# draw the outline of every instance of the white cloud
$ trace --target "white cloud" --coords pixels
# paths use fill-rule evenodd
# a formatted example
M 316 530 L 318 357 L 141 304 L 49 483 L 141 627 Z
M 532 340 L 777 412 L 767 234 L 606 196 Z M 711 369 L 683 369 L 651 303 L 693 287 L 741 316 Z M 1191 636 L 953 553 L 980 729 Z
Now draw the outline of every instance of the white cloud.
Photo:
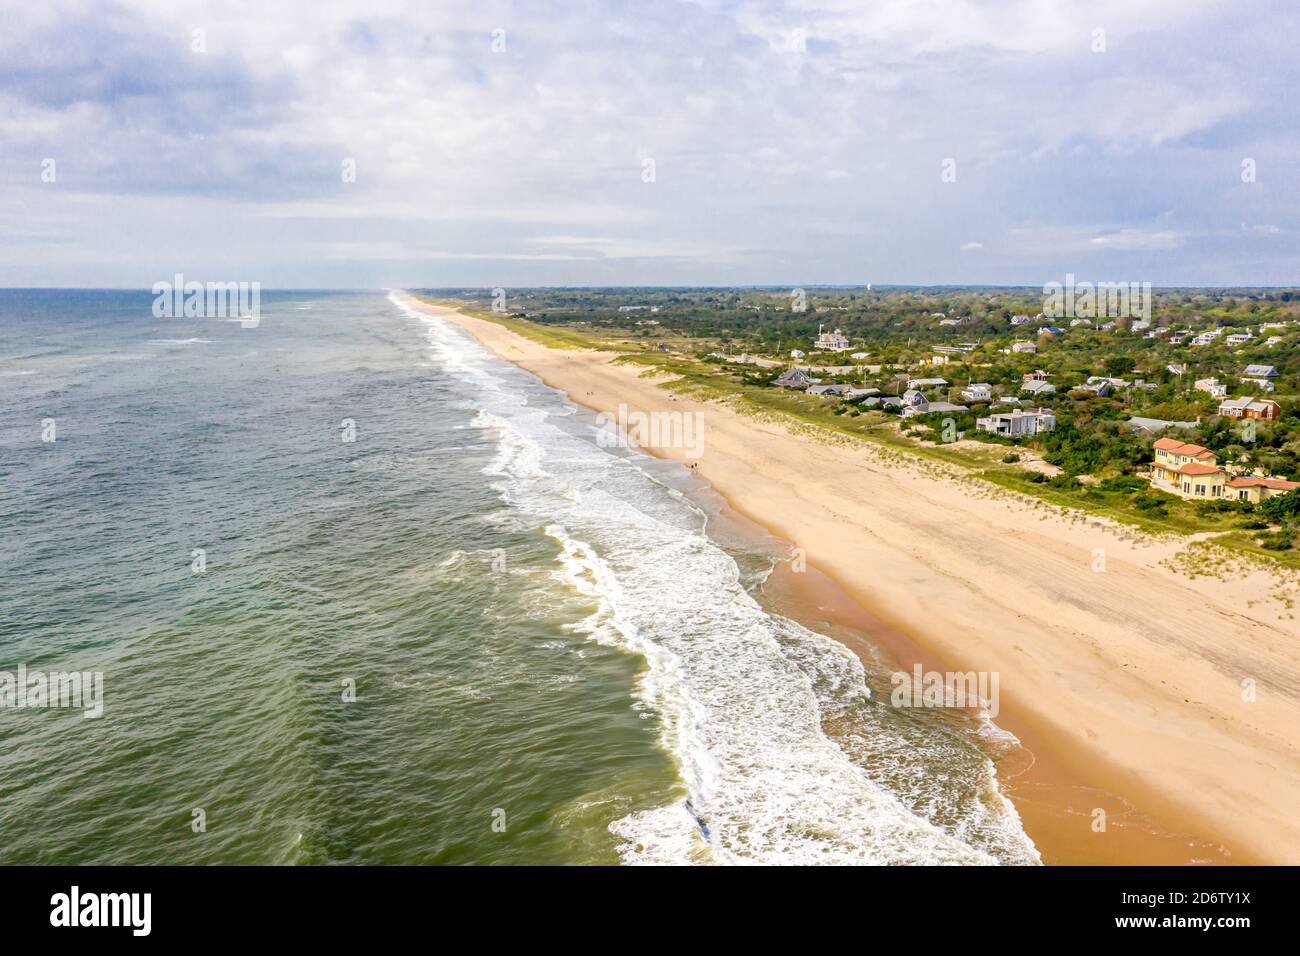
M 344 260 L 393 263 L 414 282 L 427 261 L 467 264 L 439 275 L 471 281 L 473 263 L 499 261 L 504 282 L 856 281 L 866 261 L 878 281 L 1018 281 L 1060 258 L 1176 253 L 1208 236 L 1234 262 L 1223 222 L 1275 217 L 1279 249 L 1293 240 L 1296 215 L 1266 190 L 1300 176 L 1300 142 L 1268 78 L 1284 74 L 1297 14 L 1284 6 L 1247 18 L 1226 2 L 1119 2 L 824 0 L 575 5 L 549 0 L 520 5 L 429 2 L 210 3 L 127 0 L 105 11 L 88 2 L 27 5 L 10 10 L 0 42 L 0 135 L 8 194 L 0 202 L 11 281 L 58 273 L 108 285 L 168 272 L 178 258 L 193 272 L 238 258 L 299 278 L 327 248 L 331 263 L 315 271 L 321 284 L 362 285 L 376 274 L 368 264 L 349 273 Z M 1243 195 L 1238 163 L 1246 154 L 1260 157 L 1261 182 Z M 39 161 L 51 155 L 60 161 L 57 185 L 39 183 Z M 959 182 L 940 184 L 939 160 L 958 158 Z M 1090 53 L 1091 29 L 1107 28 L 1107 53 Z M 507 52 L 492 53 L 490 30 L 507 30 Z M 189 51 L 193 28 L 205 30 L 207 54 Z M 656 182 L 643 183 L 641 159 L 655 159 Z M 356 161 L 356 182 L 339 179 L 344 158 Z M 164 226 L 163 211 L 185 218 L 182 231 Z M 807 31 L 803 53 L 790 49 L 794 30 Z M 953 243 L 960 234 L 984 236 L 983 242 Z M 124 240 L 122 223 L 141 227 Z
M 1095 237 L 1090 241 L 1094 246 L 1123 251 L 1143 251 L 1172 249 L 1181 246 L 1185 240 L 1185 235 L 1176 231 L 1166 230 L 1145 231 L 1136 229 L 1124 229 L 1114 233 Z

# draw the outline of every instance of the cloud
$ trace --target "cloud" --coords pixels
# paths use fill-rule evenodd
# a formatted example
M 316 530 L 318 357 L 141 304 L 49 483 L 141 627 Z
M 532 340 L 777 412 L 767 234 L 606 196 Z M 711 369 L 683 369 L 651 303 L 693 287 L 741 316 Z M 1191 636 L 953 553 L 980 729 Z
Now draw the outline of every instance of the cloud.
M 1248 18 L 1227 2 L 1040 2 L 777 0 L 572 4 L 551 0 L 519 4 L 405 0 L 199 3 L 131 0 L 110 4 L 58 1 L 12 8 L 0 39 L 0 236 L 7 248 L 5 281 L 21 285 L 39 276 L 85 284 L 149 284 L 154 276 L 256 264 L 265 283 L 337 284 L 526 283 L 1034 282 L 1043 270 L 1090 260 L 1122 272 L 1135 256 L 1159 282 L 1249 282 L 1254 259 L 1233 245 L 1265 233 L 1222 229 L 1223 222 L 1274 220 L 1277 263 L 1296 259 L 1297 215 L 1285 192 L 1300 174 L 1300 135 L 1288 113 L 1292 55 L 1284 39 L 1300 27 L 1300 13 L 1284 3 L 1264 3 Z M 1240 183 L 1242 156 L 1259 160 L 1259 182 Z M 958 182 L 940 182 L 940 160 L 957 159 Z M 58 160 L 58 182 L 41 182 L 41 159 Z M 1091 52 L 1095 28 L 1106 29 L 1106 53 Z M 504 30 L 504 52 L 494 52 L 492 30 Z
M 1136 229 L 1125 229 L 1111 234 L 1095 237 L 1090 241 L 1094 246 L 1125 251 L 1143 251 L 1172 249 L 1181 246 L 1185 240 L 1185 236 L 1175 231 L 1166 230 L 1158 231 L 1144 231 Z

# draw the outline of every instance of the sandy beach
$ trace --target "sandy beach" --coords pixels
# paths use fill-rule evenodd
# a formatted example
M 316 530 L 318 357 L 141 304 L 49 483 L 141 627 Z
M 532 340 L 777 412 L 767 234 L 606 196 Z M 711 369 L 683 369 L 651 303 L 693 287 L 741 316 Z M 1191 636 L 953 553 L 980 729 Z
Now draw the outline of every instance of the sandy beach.
M 1036 768 L 1006 787 L 1047 862 L 1300 862 L 1300 636 L 1291 603 L 1297 586 L 1264 570 L 1235 569 L 1222 578 L 1175 571 L 1189 539 L 1157 540 L 1082 513 L 1066 513 L 951 470 L 862 442 L 827 441 L 738 414 L 721 404 L 691 401 L 606 352 L 549 349 L 498 324 L 411 300 L 412 304 L 460 325 L 498 355 L 531 371 L 584 406 L 611 414 L 622 404 L 644 412 L 702 412 L 705 438 L 696 469 L 740 513 L 807 552 L 807 561 L 893 633 L 895 657 L 905 659 L 909 649 L 947 667 L 1000 674 L 1002 725 L 1018 735 L 1038 758 Z M 1151 822 L 1138 828 L 1151 839 L 1125 834 L 1125 816 Z M 1114 825 L 1097 833 L 1093 813 L 1100 807 Z M 681 448 L 646 449 L 667 458 L 683 458 Z M 1151 840 L 1166 848 L 1153 858 Z

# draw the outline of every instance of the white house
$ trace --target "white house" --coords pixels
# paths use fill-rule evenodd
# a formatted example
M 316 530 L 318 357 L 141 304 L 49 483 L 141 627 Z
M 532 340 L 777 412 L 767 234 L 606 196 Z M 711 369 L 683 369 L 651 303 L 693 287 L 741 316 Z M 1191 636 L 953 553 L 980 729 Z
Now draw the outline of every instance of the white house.
M 1053 430 L 1056 422 L 1053 410 L 1044 408 L 1030 408 L 1028 409 L 1016 409 L 1010 412 L 999 413 L 977 419 L 976 426 L 978 430 L 1013 438 L 1025 437 Z
M 1129 383 L 1124 379 L 1099 376 L 1090 376 L 1083 385 L 1077 386 L 1077 390 L 1089 392 L 1099 397 L 1106 397 L 1112 394 L 1115 390 L 1129 387 Z
M 823 351 L 848 351 L 851 347 L 848 339 L 839 328 L 832 332 L 825 332 L 823 327 L 819 325 L 819 335 L 815 343 L 815 349 Z
M 960 392 L 962 398 L 968 401 L 986 401 L 991 400 L 992 396 L 991 387 L 989 383 L 972 383 Z
M 1052 384 L 1041 380 L 1035 380 L 1026 382 L 1022 385 L 1021 391 L 1026 392 L 1033 396 L 1042 396 L 1054 394 L 1055 388 Z
M 1200 391 L 1208 393 L 1213 397 L 1220 398 L 1226 397 L 1227 391 L 1227 386 L 1218 382 L 1217 378 L 1212 377 L 1194 381 L 1194 389 Z
M 1012 353 L 1028 353 L 1032 354 L 1038 351 L 1036 343 L 1027 341 L 1013 343 L 1011 349 Z
M 910 379 L 907 384 L 909 389 L 917 389 L 935 387 L 945 387 L 949 384 L 944 378 L 917 378 L 915 379 Z

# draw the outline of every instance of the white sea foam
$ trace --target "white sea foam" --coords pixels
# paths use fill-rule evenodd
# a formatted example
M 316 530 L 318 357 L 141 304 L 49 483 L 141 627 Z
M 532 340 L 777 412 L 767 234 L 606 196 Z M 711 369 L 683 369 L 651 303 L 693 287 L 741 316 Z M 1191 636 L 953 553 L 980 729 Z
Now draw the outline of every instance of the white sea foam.
M 647 660 L 637 695 L 659 717 L 663 745 L 676 759 L 686 796 L 680 801 L 623 817 L 611 825 L 626 863 L 956 863 L 1037 862 L 1036 852 L 997 788 L 990 761 L 975 759 L 964 790 L 927 778 L 913 740 L 888 728 L 884 705 L 871 701 L 861 661 L 840 644 L 763 610 L 744 587 L 735 561 L 705 536 L 701 511 L 636 467 L 637 456 L 615 457 L 549 408 L 557 399 L 518 371 L 491 356 L 458 328 L 394 302 L 427 325 L 437 363 L 472 389 L 479 412 L 473 423 L 497 439 L 498 455 L 484 470 L 506 503 L 546 530 L 560 545 L 558 578 L 595 610 L 573 628 L 597 642 L 615 645 Z M 822 730 L 824 717 L 842 718 L 858 728 L 845 745 Z M 899 777 L 896 788 L 868 771 L 874 747 L 889 755 L 888 771 Z

